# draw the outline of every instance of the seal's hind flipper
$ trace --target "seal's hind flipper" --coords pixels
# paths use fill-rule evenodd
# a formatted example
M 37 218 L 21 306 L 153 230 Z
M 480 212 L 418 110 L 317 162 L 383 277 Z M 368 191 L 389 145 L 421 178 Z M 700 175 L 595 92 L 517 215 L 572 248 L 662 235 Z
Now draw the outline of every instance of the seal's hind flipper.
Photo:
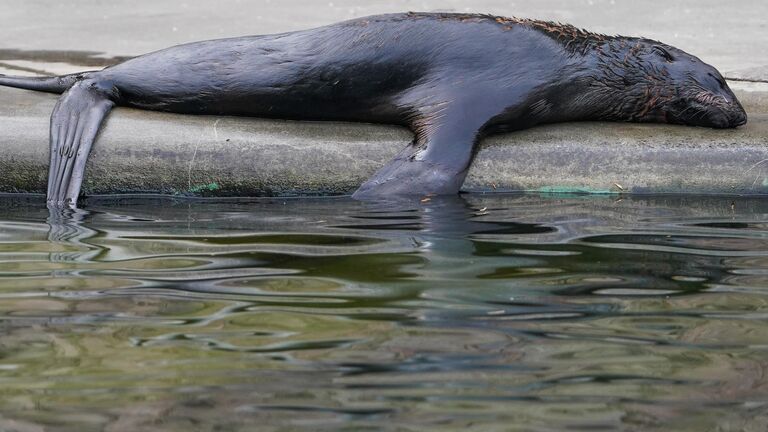
M 0 86 L 4 86 L 30 90 L 61 94 L 67 90 L 79 80 L 84 79 L 89 72 L 80 73 L 53 77 L 29 77 L 7 76 L 0 73 Z
M 75 205 L 81 188 L 86 161 L 101 124 L 114 105 L 112 99 L 113 89 L 102 83 L 90 80 L 84 80 L 73 85 L 59 100 L 52 114 L 50 129 L 50 163 L 47 196 L 48 204 L 54 206 Z

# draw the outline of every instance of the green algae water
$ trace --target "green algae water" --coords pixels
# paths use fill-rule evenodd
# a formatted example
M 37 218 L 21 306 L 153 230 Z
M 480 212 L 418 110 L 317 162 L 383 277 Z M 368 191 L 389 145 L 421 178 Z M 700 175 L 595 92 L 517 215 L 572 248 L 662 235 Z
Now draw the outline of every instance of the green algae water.
M 205 201 L 162 199 L 89 200 L 84 209 L 51 216 L 39 199 L 0 199 L 0 431 L 231 431 L 244 430 L 533 431 L 594 430 L 763 431 L 768 427 L 768 200 L 718 197 L 610 197 L 481 195 L 403 204 L 359 203 L 345 198 L 231 201 Z

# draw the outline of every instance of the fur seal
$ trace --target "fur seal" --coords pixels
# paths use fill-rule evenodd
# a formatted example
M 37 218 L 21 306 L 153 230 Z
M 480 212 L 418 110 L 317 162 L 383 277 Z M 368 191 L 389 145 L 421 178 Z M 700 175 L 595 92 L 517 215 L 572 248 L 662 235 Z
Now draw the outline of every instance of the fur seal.
M 643 38 L 600 35 L 559 23 L 476 14 L 402 13 L 356 19 L 306 31 L 195 42 L 143 55 L 101 70 L 56 77 L 30 78 L 0 76 L 0 85 L 63 94 L 52 112 L 50 131 L 50 165 L 47 198 L 51 206 L 75 205 L 82 183 L 86 160 L 102 123 L 114 105 L 186 114 L 253 116 L 290 119 L 354 121 L 405 125 L 413 131 L 416 139 L 355 192 L 354 198 L 371 198 L 394 195 L 456 194 L 464 180 L 478 141 L 488 134 L 518 130 L 544 123 L 583 120 L 661 122 L 719 128 L 736 127 L 746 123 L 747 115 L 719 72 L 697 58 L 669 45 Z

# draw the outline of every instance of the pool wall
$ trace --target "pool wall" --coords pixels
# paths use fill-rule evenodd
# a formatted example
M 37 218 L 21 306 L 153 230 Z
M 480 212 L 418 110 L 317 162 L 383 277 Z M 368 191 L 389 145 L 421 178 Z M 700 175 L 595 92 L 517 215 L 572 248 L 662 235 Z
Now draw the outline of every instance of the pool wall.
M 174 115 L 119 108 L 112 113 L 92 151 L 84 186 L 85 194 L 152 193 L 228 196 L 348 194 L 412 139 L 410 132 L 400 127 L 362 124 L 282 121 L 246 118 Z M 470 191 L 526 191 L 564 193 L 679 193 L 768 194 L 768 83 L 730 82 L 749 115 L 748 125 L 731 131 L 682 126 L 606 123 L 575 123 L 543 126 L 520 132 L 491 137 L 483 142 L 463 189 Z M 0 193 L 43 193 L 46 185 L 48 158 L 48 120 L 57 96 L 0 87 L 0 136 Z

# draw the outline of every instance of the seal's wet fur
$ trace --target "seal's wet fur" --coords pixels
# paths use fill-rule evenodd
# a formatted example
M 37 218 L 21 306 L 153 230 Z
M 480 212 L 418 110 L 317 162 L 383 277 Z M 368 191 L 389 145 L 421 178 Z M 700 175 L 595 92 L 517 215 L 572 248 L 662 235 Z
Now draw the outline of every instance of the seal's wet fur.
M 718 71 L 695 57 L 673 47 L 648 39 L 600 35 L 557 23 L 475 14 L 403 13 L 362 18 L 310 30 L 273 35 L 244 37 L 189 43 L 137 57 L 99 71 L 49 78 L 0 77 L 0 85 L 63 93 L 51 119 L 51 163 L 47 200 L 54 205 L 74 204 L 79 193 L 88 154 L 101 123 L 114 105 L 187 114 L 232 115 L 308 120 L 333 120 L 401 124 L 415 133 L 415 140 L 354 193 L 355 198 L 371 198 L 394 195 L 456 194 L 465 177 L 479 139 L 490 133 L 518 130 L 545 123 L 580 120 L 597 120 L 674 123 L 724 128 L 745 124 L 746 114 Z

